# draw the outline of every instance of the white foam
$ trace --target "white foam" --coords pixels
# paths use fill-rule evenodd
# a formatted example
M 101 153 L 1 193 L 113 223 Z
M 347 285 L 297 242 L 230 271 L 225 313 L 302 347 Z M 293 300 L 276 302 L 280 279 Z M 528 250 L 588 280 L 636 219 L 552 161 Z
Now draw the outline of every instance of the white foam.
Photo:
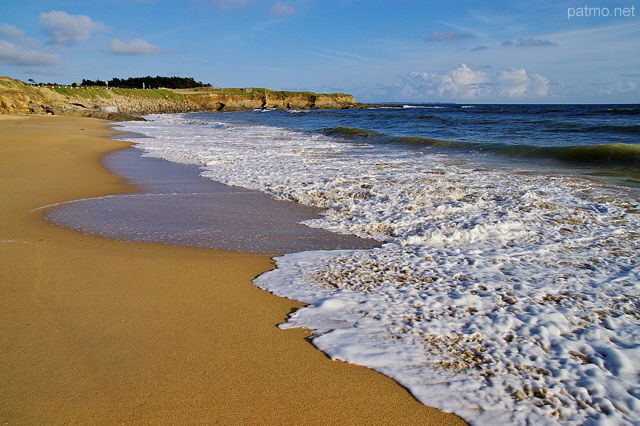
M 328 137 L 271 127 L 229 124 L 189 115 L 152 116 L 153 122 L 127 122 L 124 129 L 153 136 L 146 139 L 131 139 L 149 154 L 178 162 L 201 164 L 205 176 L 224 183 L 265 191 L 277 197 L 325 208 L 323 216 L 307 225 L 378 239 L 387 243 L 373 250 L 305 252 L 278 257 L 276 269 L 257 278 L 254 283 L 275 293 L 311 304 L 295 312 L 284 326 L 314 328 L 314 344 L 333 358 L 374 368 L 405 385 L 420 401 L 479 423 L 511 423 L 640 424 L 640 327 L 639 206 L 637 193 L 570 176 L 480 169 L 473 163 L 431 153 L 340 141 Z

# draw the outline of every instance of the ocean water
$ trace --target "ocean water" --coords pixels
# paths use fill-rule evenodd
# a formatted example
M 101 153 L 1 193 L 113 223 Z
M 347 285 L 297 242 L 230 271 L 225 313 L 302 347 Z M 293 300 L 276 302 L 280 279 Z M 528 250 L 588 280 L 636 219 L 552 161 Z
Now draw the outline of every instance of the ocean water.
M 310 304 L 292 314 L 282 328 L 301 327 L 313 329 L 313 344 L 334 359 L 367 366 L 395 379 L 424 404 L 455 413 L 474 424 L 640 424 L 640 106 L 413 105 L 402 108 L 325 111 L 249 111 L 236 113 L 153 115 L 145 122 L 123 123 L 124 130 L 149 136 L 132 140 L 146 155 L 199 166 L 203 176 L 230 185 L 262 191 L 274 197 L 324 209 L 321 217 L 303 222 L 308 226 L 379 240 L 381 246 L 369 249 L 305 251 L 277 257 L 277 268 L 255 279 L 257 287 Z

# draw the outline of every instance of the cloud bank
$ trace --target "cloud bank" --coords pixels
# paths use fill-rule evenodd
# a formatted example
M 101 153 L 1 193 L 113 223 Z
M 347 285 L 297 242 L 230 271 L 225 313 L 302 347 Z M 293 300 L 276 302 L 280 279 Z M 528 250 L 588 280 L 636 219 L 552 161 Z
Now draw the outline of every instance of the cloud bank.
M 7 64 L 19 66 L 48 66 L 57 65 L 62 62 L 61 58 L 57 55 L 43 52 L 40 51 L 19 46 L 7 41 L 0 40 L 0 64 Z
M 0 37 L 9 39 L 13 42 L 19 45 L 34 47 L 38 44 L 36 40 L 28 36 L 24 31 L 17 27 L 12 25 L 6 24 L 0 24 Z
M 549 92 L 550 83 L 548 79 L 538 74 L 531 74 L 522 68 L 492 73 L 472 69 L 462 63 L 458 68 L 441 73 L 412 72 L 403 77 L 401 93 L 395 93 L 407 99 L 426 100 L 441 100 L 490 101 L 496 99 L 519 100 L 539 100 L 547 96 Z
M 38 16 L 45 32 L 49 37 L 49 43 L 57 45 L 69 45 L 87 40 L 95 32 L 107 31 L 107 27 L 103 23 L 91 20 L 88 16 L 82 15 L 71 15 L 62 11 L 50 11 L 52 12 L 42 13 Z
M 12 25 L 6 24 L 0 24 L 0 36 L 3 36 L 13 38 L 20 38 L 25 36 L 25 32 L 16 27 Z

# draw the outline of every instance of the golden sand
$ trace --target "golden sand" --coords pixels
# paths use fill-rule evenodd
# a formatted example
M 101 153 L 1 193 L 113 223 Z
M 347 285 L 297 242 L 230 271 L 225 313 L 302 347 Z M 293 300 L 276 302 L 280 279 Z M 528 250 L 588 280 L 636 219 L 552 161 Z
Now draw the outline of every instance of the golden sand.
M 268 257 L 245 253 L 106 240 L 54 226 L 43 221 L 44 207 L 69 200 L 130 191 L 130 187 L 100 166 L 100 155 L 128 144 L 103 138 L 113 133 L 106 122 L 84 118 L 37 116 L 21 117 L 0 115 L 0 400 L 0 423 L 18 424 L 463 424 L 459 418 L 419 404 L 401 385 L 371 370 L 328 359 L 305 339 L 309 335 L 303 330 L 281 330 L 276 327 L 299 303 L 274 296 L 251 285 L 251 279 L 274 266 Z

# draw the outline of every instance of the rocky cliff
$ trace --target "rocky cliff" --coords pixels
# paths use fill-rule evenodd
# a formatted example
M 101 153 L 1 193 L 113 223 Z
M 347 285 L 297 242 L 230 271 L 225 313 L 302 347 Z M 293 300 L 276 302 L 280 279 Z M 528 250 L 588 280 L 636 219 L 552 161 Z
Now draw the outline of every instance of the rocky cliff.
M 186 98 L 201 110 L 214 111 L 233 111 L 251 109 L 271 108 L 280 109 L 336 109 L 353 108 L 359 105 L 351 95 L 338 94 L 326 95 L 301 92 L 275 92 L 262 89 L 251 89 L 251 92 L 240 94 L 227 93 L 210 90 L 209 92 L 186 94 Z
M 361 108 L 367 106 L 356 102 L 353 96 L 344 94 L 317 94 L 309 92 L 279 92 L 266 89 L 223 89 L 203 88 L 184 90 L 157 89 L 153 90 L 105 88 L 44 87 L 32 86 L 8 77 L 0 77 L 0 113 L 55 114 L 90 116 L 109 119 L 121 119 L 118 114 L 140 115 L 158 113 L 176 113 L 202 111 L 233 111 L 266 108 L 289 109 L 332 109 Z

